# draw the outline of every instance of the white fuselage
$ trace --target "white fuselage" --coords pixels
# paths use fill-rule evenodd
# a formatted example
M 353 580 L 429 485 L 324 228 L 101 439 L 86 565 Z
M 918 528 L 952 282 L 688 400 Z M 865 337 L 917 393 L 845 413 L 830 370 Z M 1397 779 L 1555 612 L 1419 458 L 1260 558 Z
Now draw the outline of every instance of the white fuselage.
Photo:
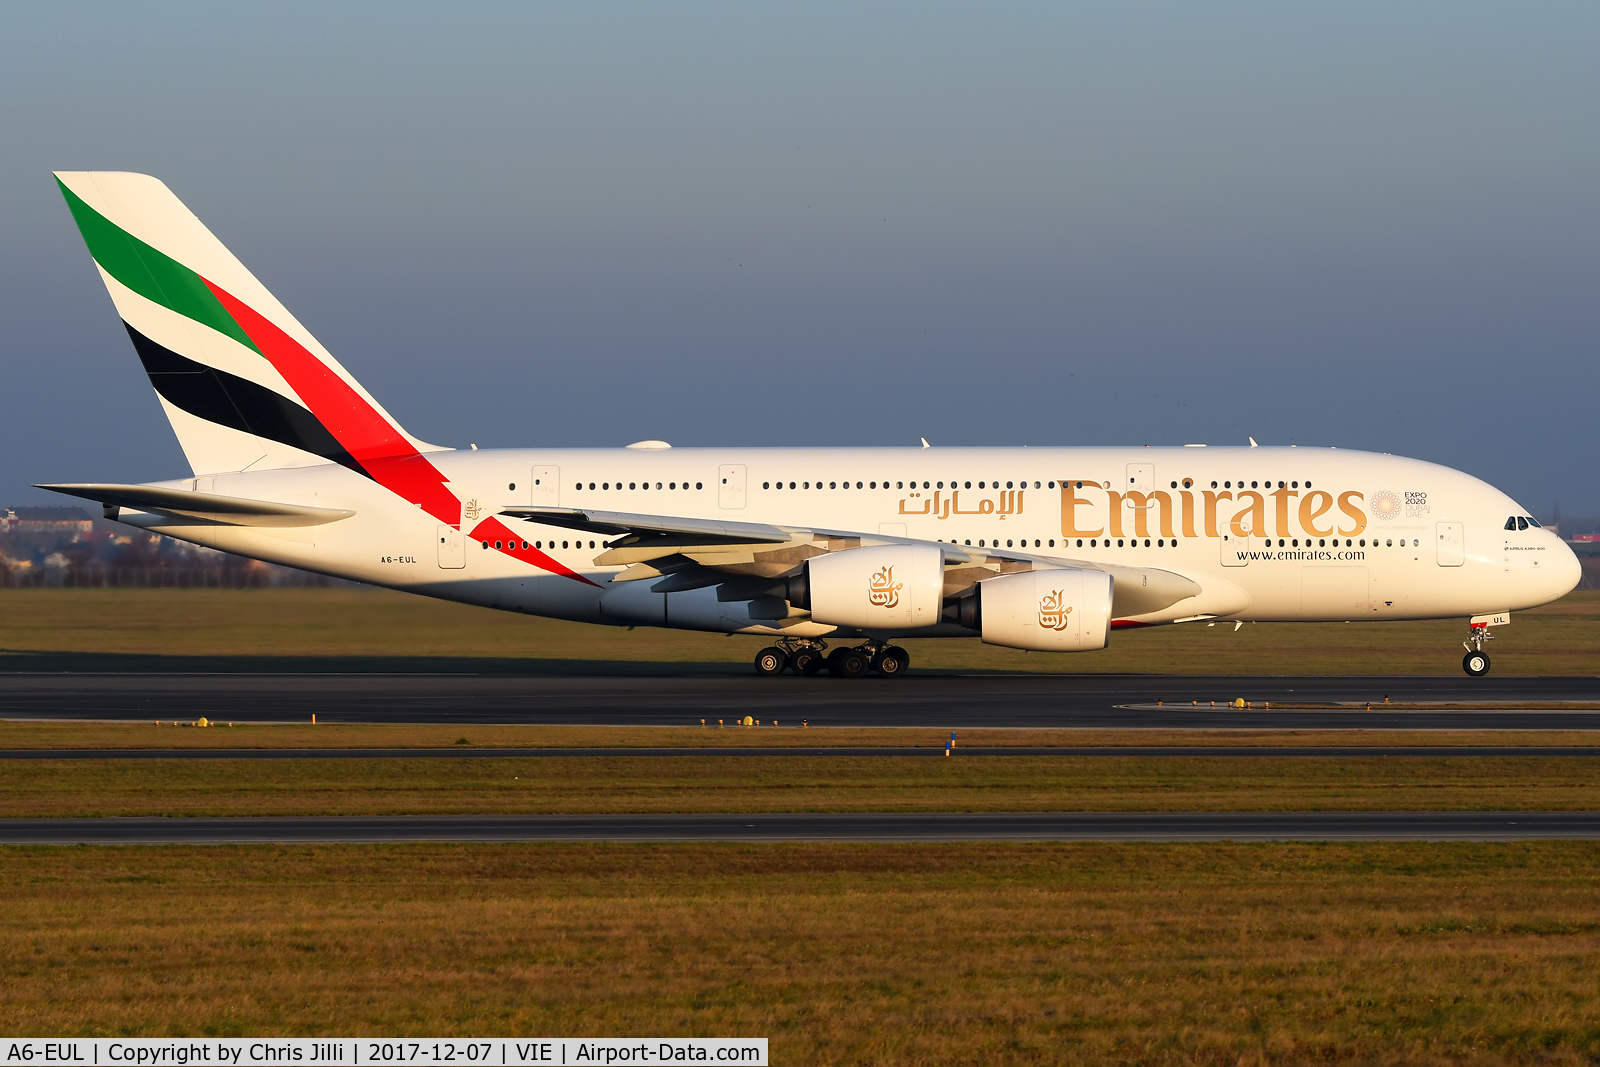
M 593 622 L 758 633 L 778 632 L 709 588 L 656 594 L 647 582 L 613 582 L 621 567 L 596 565 L 605 538 L 506 517 L 504 526 L 576 574 L 555 574 L 470 537 L 475 525 L 507 507 L 533 505 L 774 524 L 1008 549 L 1055 562 L 1161 568 L 1198 583 L 1201 593 L 1148 615 L 1117 618 L 1119 625 L 1148 625 L 1204 618 L 1255 620 L 1421 619 L 1511 611 L 1550 602 L 1574 588 L 1580 573 L 1575 556 L 1555 535 L 1536 527 L 1506 529 L 1507 520 L 1527 513 L 1504 493 L 1460 471 L 1416 460 L 1333 448 L 1184 448 L 660 449 L 443 451 L 427 453 L 463 504 L 462 538 L 442 537 L 439 520 L 367 478 L 335 464 L 218 475 L 162 484 L 233 496 L 349 510 L 351 518 L 318 526 L 279 529 L 184 525 L 169 516 L 123 512 L 124 521 L 246 556 L 436 597 L 533 614 Z M 834 628 L 807 623 L 784 632 L 821 636 Z M 970 631 L 943 624 L 918 633 L 970 636 Z

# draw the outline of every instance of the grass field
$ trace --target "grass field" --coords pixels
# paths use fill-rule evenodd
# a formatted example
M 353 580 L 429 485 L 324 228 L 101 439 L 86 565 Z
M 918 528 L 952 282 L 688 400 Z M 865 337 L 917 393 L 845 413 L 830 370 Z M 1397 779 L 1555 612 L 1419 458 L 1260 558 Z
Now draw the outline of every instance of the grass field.
M 685 1034 L 769 1036 L 774 1064 L 1272 1063 L 1579 1064 L 1600 1058 L 1600 844 L 1440 844 L 1321 845 L 621 845 L 0 849 L 0 1030 L 10 1034 Z
M 651 629 L 630 630 L 531 618 L 382 590 L 312 588 L 245 590 L 114 589 L 0 589 L 0 670 L 467 670 L 501 673 L 723 671 L 747 666 L 764 640 Z M 1189 625 L 1116 632 L 1107 651 L 1075 655 L 1030 654 L 966 640 L 906 640 L 915 668 L 1037 672 L 1199 674 L 1458 674 L 1464 619 L 1416 623 L 1291 624 Z M 1491 647 L 1498 675 L 1600 675 L 1600 591 L 1579 590 L 1553 605 L 1518 614 Z
M 767 1035 L 775 1064 L 1595 1063 L 1600 1051 L 1600 843 L 1509 844 L 460 845 L 0 848 L 0 1031 L 8 1034 Z M 0 816 L 685 811 L 1594 809 L 1600 759 L 1511 756 L 1483 759 L 628 757 L 231 761 L 0 761 Z M 417 670 L 546 673 L 744 671 L 760 640 L 539 621 L 375 590 L 0 590 L 0 670 Z M 970 642 L 907 641 L 918 667 L 973 670 L 1247 673 L 1455 674 L 1461 622 L 1410 624 L 1177 627 L 1116 634 L 1107 653 L 1034 657 Z M 724 730 L 494 726 L 248 726 L 199 729 L 141 724 L 0 722 L 0 748 L 647 745 L 944 745 L 936 730 Z M 1048 731 L 962 731 L 961 744 L 1597 744 L 1587 732 Z M 1584 592 L 1517 618 L 1493 649 L 1500 674 L 1600 674 L 1600 594 Z
M 89 749 L 167 750 L 214 749 L 396 749 L 617 748 L 622 755 L 629 748 L 747 748 L 919 747 L 942 750 L 951 736 L 950 730 L 921 727 L 837 727 L 801 729 L 798 725 L 727 728 L 501 724 L 387 724 L 224 723 L 198 730 L 189 719 L 174 727 L 173 721 L 0 720 L 0 750 Z M 1554 746 L 1593 747 L 1600 744 L 1600 732 L 1581 730 L 1375 730 L 974 728 L 957 731 L 958 747 L 1117 747 L 1159 745 L 1190 746 L 1355 746 Z
M 889 757 L 602 757 L 233 761 L 154 760 L 0 761 L 0 817 L 699 812 L 874 811 L 1436 810 L 1589 810 L 1600 806 L 1600 758 L 1522 757 L 1464 758 L 1010 757 L 912 759 Z

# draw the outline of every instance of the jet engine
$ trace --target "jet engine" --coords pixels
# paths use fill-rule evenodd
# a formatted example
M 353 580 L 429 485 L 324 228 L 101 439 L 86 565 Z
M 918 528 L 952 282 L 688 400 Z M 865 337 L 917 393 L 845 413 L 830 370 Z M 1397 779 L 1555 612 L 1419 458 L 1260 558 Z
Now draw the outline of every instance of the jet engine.
M 1036 651 L 1088 651 L 1106 647 L 1112 614 L 1113 579 L 1110 574 L 1089 569 L 1067 568 L 1013 573 L 985 580 L 977 584 L 975 604 L 960 603 L 959 622 L 981 630 L 983 642 Z
M 890 545 L 845 550 L 807 560 L 803 580 L 790 579 L 788 600 L 810 610 L 813 621 L 848 628 L 897 631 L 934 625 L 940 622 L 944 575 L 943 553 L 938 547 L 926 545 Z

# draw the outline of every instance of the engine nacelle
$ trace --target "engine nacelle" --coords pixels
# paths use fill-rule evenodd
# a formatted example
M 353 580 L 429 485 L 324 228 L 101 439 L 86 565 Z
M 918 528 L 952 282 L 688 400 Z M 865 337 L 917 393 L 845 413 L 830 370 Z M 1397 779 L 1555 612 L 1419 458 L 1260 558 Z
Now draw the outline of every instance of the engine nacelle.
M 906 546 L 892 545 L 851 549 L 809 559 L 806 563 L 805 592 L 813 621 L 842 627 L 897 631 L 934 625 L 940 621 L 944 576 L 943 552 L 935 546 Z
M 1068 568 L 1015 573 L 984 580 L 977 587 L 983 642 L 1036 651 L 1084 651 L 1100 649 L 1107 645 L 1112 614 L 1113 580 L 1109 574 L 1095 570 Z

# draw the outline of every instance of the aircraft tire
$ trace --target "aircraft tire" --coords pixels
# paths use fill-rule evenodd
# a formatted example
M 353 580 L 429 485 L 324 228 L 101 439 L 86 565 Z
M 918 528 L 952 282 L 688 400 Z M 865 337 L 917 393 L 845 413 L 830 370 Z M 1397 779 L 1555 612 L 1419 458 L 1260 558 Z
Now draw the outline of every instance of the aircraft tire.
M 761 650 L 755 658 L 754 663 L 757 674 L 765 676 L 775 676 L 781 674 L 789 665 L 788 656 L 781 650 L 775 647 L 768 647 Z
M 896 647 L 888 647 L 875 660 L 873 666 L 880 678 L 890 679 L 903 677 L 909 667 L 910 659 L 909 654 L 903 649 Z
M 1473 677 L 1482 677 L 1489 673 L 1490 667 L 1490 659 L 1486 653 L 1479 651 L 1469 651 L 1463 659 L 1463 668 L 1466 674 Z
M 809 648 L 801 648 L 794 652 L 789 661 L 790 668 L 796 676 L 817 674 L 825 665 L 823 657 L 816 650 Z
M 871 660 L 864 652 L 856 648 L 839 648 L 828 656 L 828 669 L 837 678 L 859 679 L 867 674 L 871 667 Z

